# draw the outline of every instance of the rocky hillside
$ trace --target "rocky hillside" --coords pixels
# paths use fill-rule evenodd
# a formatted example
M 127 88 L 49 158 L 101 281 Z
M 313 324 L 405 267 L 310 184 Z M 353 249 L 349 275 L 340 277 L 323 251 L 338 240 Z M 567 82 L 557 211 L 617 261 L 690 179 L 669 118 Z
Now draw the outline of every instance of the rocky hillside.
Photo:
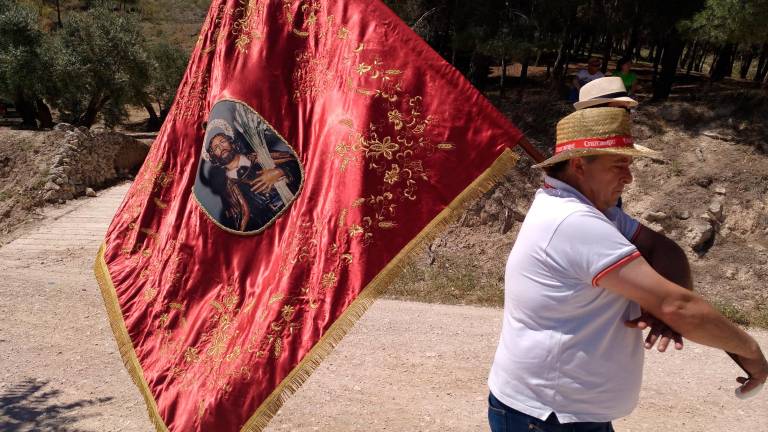
M 639 143 L 663 152 L 667 162 L 639 160 L 634 163 L 635 180 L 623 198 L 627 212 L 651 228 L 664 233 L 684 247 L 693 267 L 696 288 L 733 319 L 741 323 L 768 326 L 768 220 L 768 103 L 763 95 L 751 93 L 718 96 L 716 100 L 683 101 L 642 105 L 633 114 L 634 134 Z M 541 181 L 541 174 L 530 169 L 528 163 L 521 161 L 516 171 L 508 174 L 507 181 L 471 205 L 462 219 L 454 224 L 405 270 L 399 281 L 391 289 L 389 295 L 436 302 L 499 305 L 503 304 L 503 267 L 527 208 Z M 555 121 L 572 110 L 567 104 L 553 100 L 537 100 L 532 96 L 522 104 L 499 104 L 541 149 L 552 145 Z M 525 107 L 537 106 L 535 113 Z M 539 106 L 548 111 L 543 117 Z M 542 118 L 553 119 L 548 125 Z

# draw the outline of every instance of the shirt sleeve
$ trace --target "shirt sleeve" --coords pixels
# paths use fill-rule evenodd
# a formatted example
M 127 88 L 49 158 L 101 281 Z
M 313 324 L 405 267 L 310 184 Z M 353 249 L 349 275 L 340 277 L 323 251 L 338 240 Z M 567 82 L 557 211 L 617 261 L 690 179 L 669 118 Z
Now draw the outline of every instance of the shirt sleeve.
M 635 246 L 604 216 L 595 212 L 581 211 L 573 213 L 564 219 L 555 231 L 546 249 L 547 256 L 558 270 L 585 283 L 597 286 L 600 279 L 611 271 L 628 263 L 641 255 Z
M 609 209 L 606 213 L 607 218 L 612 222 L 623 236 L 633 244 L 641 228 L 641 224 L 636 220 L 627 214 L 619 207 L 614 207 Z

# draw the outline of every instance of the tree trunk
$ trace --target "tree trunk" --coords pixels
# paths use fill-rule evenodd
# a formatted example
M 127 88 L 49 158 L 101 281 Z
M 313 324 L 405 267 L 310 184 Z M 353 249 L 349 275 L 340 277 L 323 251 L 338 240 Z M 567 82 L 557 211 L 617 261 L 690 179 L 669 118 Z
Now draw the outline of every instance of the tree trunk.
M 526 83 L 530 60 L 528 56 L 526 56 L 523 61 L 521 67 L 520 82 L 521 86 Z
M 103 96 L 100 94 L 92 96 L 92 97 L 85 112 L 81 116 L 76 123 L 81 126 L 91 127 L 95 123 L 98 115 L 108 101 L 110 96 Z
M 697 41 L 694 41 L 691 54 L 689 57 L 686 70 L 686 75 L 690 75 L 693 69 L 695 62 L 697 58 L 698 50 L 699 49 Z
M 756 47 L 752 45 L 749 49 L 742 54 L 739 75 L 741 79 L 746 80 L 749 71 L 756 52 Z
M 628 59 L 632 59 L 634 51 L 638 49 L 639 45 L 640 27 L 641 23 L 640 4 L 640 0 L 634 0 L 633 3 L 634 15 L 633 13 L 632 25 L 628 42 L 626 47 L 624 51 L 623 57 Z
M 663 51 L 663 57 L 661 61 L 662 65 L 662 71 L 654 86 L 653 100 L 664 100 L 668 98 L 671 92 L 672 86 L 676 78 L 677 68 L 683 48 L 683 42 L 677 30 L 673 28 L 666 41 Z
M 705 61 L 708 54 L 708 46 L 705 46 L 697 63 L 696 67 L 696 71 L 702 74 Z
M 61 15 L 60 0 L 56 0 L 55 4 L 57 13 L 57 24 L 59 28 L 59 29 L 63 28 L 63 24 L 62 22 Z
M 147 127 L 148 131 L 158 131 L 161 125 L 163 123 L 149 100 L 143 102 L 143 105 L 147 112 L 149 116 L 149 121 L 148 119 Z
M 688 62 L 691 55 L 692 51 L 695 47 L 695 41 L 692 43 L 687 43 L 685 44 L 684 53 L 681 58 L 681 62 L 679 66 L 681 68 L 685 68 L 685 67 Z
M 613 45 L 613 36 L 609 32 L 606 36 L 605 44 L 603 52 L 603 59 L 601 69 L 601 71 L 604 75 L 608 69 L 608 63 L 611 58 L 612 49 Z
M 558 54 L 553 67 L 553 74 L 556 79 L 562 79 L 566 74 L 565 66 L 567 62 L 568 53 L 568 49 L 567 44 L 569 42 L 568 38 L 569 32 L 567 25 L 562 34 L 560 46 L 558 50 Z
M 573 46 L 573 50 L 572 51 L 578 55 L 580 55 L 583 49 L 584 43 L 584 35 L 580 34 L 578 38 L 576 40 Z M 575 41 L 570 41 L 573 42 Z
M 36 103 L 36 117 L 40 124 L 40 128 L 47 129 L 53 128 L 54 125 L 51 112 L 49 108 L 45 102 L 41 98 L 37 98 Z
M 732 43 L 728 43 L 722 46 L 717 56 L 717 60 L 713 62 L 713 66 L 710 75 L 710 79 L 715 82 L 731 76 L 733 63 L 732 61 L 734 50 L 734 46 Z
M 586 54 L 587 59 L 591 58 L 592 54 L 592 52 L 594 52 L 595 39 L 596 39 L 594 35 L 590 35 L 590 40 L 589 42 L 587 56 Z
M 756 73 L 752 80 L 760 83 L 764 81 L 766 74 L 768 71 L 768 43 L 763 43 L 762 47 L 758 62 Z
M 629 41 L 625 50 L 624 51 L 624 58 L 632 58 L 635 51 L 638 47 L 639 43 L 639 26 L 636 22 L 632 28 Z
M 23 92 L 24 91 L 18 90 L 14 102 L 16 109 L 22 119 L 22 128 L 29 129 L 37 129 L 36 112 L 34 105 L 28 101 Z
M 504 91 L 506 71 L 506 60 L 503 56 L 501 60 L 501 64 L 500 83 L 499 82 L 500 87 L 499 94 L 500 98 L 504 98 Z
M 653 58 L 653 66 L 652 83 L 655 87 L 657 81 L 659 66 L 661 62 L 662 58 L 662 54 L 664 50 L 664 47 L 660 45 L 657 45 L 655 54 Z
M 716 50 L 713 56 L 712 62 L 711 62 L 708 73 L 711 77 L 713 74 L 720 55 L 720 50 Z

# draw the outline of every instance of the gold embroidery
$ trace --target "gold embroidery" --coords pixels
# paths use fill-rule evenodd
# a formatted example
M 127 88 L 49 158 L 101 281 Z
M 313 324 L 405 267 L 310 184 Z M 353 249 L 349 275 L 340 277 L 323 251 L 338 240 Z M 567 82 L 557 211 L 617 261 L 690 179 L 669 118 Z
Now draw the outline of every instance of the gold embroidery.
M 180 89 L 176 102 L 174 104 L 175 115 L 180 119 L 185 119 L 198 120 L 203 118 L 210 80 L 210 74 L 207 70 L 203 70 L 190 76 L 184 87 Z
M 335 273 L 334 272 L 330 272 L 323 275 L 321 283 L 323 287 L 328 288 L 335 286 L 335 285 L 337 281 L 337 277 Z
M 151 287 L 147 287 L 143 292 L 143 299 L 147 302 L 151 302 L 155 297 L 158 291 L 156 288 Z
M 215 14 L 210 14 L 211 18 L 205 21 L 201 29 L 197 44 L 202 46 L 205 42 L 205 38 L 212 26 L 214 29 L 211 36 L 212 44 L 200 52 L 204 55 L 209 54 L 215 50 L 217 45 L 222 39 L 225 33 L 221 32 L 221 24 L 226 16 L 228 15 L 228 11 L 226 8 L 226 4 L 220 4 L 217 9 Z
M 321 10 L 320 2 L 312 0 L 283 0 L 284 21 L 291 27 L 291 32 L 295 35 L 304 38 L 309 36 L 309 30 L 315 27 L 317 23 L 317 12 Z M 294 13 L 294 4 L 298 5 Z
M 153 239 L 157 236 L 157 232 L 151 229 L 147 228 L 141 228 L 140 231 L 141 232 L 145 234 L 149 237 Z
M 158 208 L 163 209 L 167 208 L 168 204 L 164 202 L 157 198 L 154 198 L 153 201 Z
M 386 172 L 384 178 L 384 182 L 391 184 L 391 185 L 395 183 L 399 180 L 400 176 L 400 169 L 398 165 L 397 164 L 393 164 L 390 170 Z
M 353 202 L 352 207 L 359 207 L 366 203 L 366 199 L 364 198 L 359 198 Z
M 314 100 L 317 96 L 321 94 L 329 87 L 334 77 L 328 72 L 327 67 L 329 60 L 325 55 L 319 55 L 309 52 L 297 52 L 296 59 L 296 66 L 292 74 L 293 88 L 293 101 L 296 102 L 306 97 L 310 100 Z
M 263 31 L 259 31 L 256 29 L 259 24 L 263 27 L 265 6 L 260 0 L 238 0 L 240 6 L 235 9 L 234 14 L 242 17 L 232 23 L 232 34 L 236 36 L 235 45 L 240 52 L 244 53 L 248 51 L 248 47 L 253 40 L 263 39 L 264 35 Z
M 338 225 L 341 226 L 345 225 L 347 216 L 349 211 L 348 209 L 342 209 L 338 219 Z M 335 249 L 338 249 L 338 245 L 334 244 L 332 246 L 335 252 Z
M 282 293 L 277 293 L 270 297 L 268 304 L 268 305 L 272 305 L 272 304 L 281 300 L 285 297 L 284 296 Z
M 349 233 L 351 237 L 356 237 L 364 233 L 364 232 L 363 228 L 359 225 L 355 224 L 356 225 L 352 225 L 349 229 Z
M 282 318 L 286 321 L 290 321 L 291 317 L 292 317 L 295 310 L 295 307 L 289 305 L 285 305 L 282 309 L 281 312 Z

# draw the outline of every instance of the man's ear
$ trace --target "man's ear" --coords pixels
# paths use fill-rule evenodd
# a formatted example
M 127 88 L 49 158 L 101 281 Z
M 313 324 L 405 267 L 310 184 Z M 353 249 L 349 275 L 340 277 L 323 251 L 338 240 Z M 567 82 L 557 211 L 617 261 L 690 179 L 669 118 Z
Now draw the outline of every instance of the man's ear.
M 584 159 L 580 157 L 576 157 L 569 160 L 569 164 L 572 172 L 580 178 L 583 178 L 585 171 L 584 164 Z

